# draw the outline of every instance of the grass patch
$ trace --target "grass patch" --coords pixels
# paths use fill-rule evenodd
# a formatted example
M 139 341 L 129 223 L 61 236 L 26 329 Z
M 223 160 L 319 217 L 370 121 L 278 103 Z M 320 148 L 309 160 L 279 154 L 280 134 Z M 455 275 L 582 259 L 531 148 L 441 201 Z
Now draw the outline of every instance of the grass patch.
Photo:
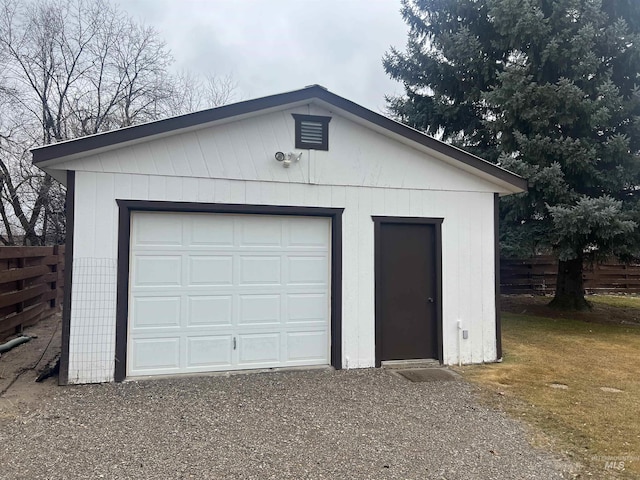
M 636 326 L 590 323 L 563 318 L 550 318 L 512 313 L 503 315 L 503 331 L 504 361 L 499 364 L 465 367 L 461 371 L 465 378 L 484 387 L 485 392 L 510 413 L 541 429 L 556 447 L 568 452 L 580 461 L 594 478 L 609 478 L 614 471 L 605 468 L 603 457 L 615 457 L 625 462 L 621 477 L 640 478 L 640 328 Z M 602 391 L 602 387 L 620 390 L 622 392 Z M 569 388 L 551 388 L 551 383 Z
M 620 308 L 627 308 L 636 309 L 640 310 L 640 296 L 625 296 L 603 295 L 593 295 L 588 297 L 588 301 L 593 304 L 602 305 L 607 305 Z

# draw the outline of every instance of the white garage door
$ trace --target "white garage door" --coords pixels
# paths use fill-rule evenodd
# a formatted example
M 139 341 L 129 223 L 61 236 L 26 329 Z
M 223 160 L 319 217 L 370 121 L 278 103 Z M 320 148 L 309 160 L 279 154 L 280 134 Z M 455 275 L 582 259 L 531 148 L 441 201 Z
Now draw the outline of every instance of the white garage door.
M 184 373 L 274 367 L 328 364 L 330 348 L 329 283 L 330 220 L 326 218 L 278 216 L 137 212 L 132 214 L 127 368 L 127 376 Z

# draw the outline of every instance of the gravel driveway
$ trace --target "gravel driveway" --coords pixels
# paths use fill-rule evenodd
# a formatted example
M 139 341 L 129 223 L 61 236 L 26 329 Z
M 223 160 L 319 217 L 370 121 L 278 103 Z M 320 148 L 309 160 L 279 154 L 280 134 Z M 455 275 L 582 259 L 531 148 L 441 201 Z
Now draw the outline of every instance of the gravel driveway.
M 0 430 L 0 478 L 19 479 L 106 478 L 167 479 L 188 478 L 235 479 L 542 479 L 561 478 L 562 464 L 549 455 L 531 448 L 519 424 L 477 403 L 471 387 L 463 382 L 413 383 L 389 371 L 372 369 L 344 371 L 319 370 L 158 380 L 60 388 L 35 411 L 12 420 Z

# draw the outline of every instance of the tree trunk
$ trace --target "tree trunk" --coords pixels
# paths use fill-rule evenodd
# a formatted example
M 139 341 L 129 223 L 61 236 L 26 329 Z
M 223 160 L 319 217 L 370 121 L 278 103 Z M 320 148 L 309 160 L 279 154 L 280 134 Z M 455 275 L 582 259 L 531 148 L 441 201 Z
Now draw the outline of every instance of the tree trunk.
M 557 285 L 554 299 L 550 302 L 549 306 L 557 309 L 566 310 L 587 310 L 591 308 L 584 296 L 583 267 L 583 257 L 579 256 L 578 258 L 570 260 L 558 262 Z

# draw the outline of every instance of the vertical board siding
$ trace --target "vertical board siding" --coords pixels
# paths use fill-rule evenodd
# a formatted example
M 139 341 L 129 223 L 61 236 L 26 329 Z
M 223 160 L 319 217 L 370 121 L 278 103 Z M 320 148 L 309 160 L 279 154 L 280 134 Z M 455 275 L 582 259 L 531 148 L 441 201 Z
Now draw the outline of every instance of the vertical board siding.
M 157 198 L 162 197 L 166 195 L 166 186 L 167 178 L 171 178 L 166 176 L 150 176 L 149 179 L 149 198 Z M 183 181 L 187 179 L 185 178 Z
M 375 367 L 375 315 L 370 315 L 363 317 L 358 316 L 360 312 L 369 312 L 375 307 L 374 296 L 375 291 L 374 252 L 374 236 L 373 223 L 371 217 L 373 209 L 373 200 L 374 190 L 369 188 L 354 188 L 358 195 L 357 223 L 358 249 L 357 268 L 358 300 L 357 304 L 358 320 L 356 335 L 358 339 L 358 367 Z
M 298 108 L 274 112 L 221 124 L 195 131 L 157 138 L 94 155 L 95 158 L 70 160 L 61 164 L 56 168 L 85 171 L 207 178 L 220 178 L 251 181 L 355 186 L 448 191 L 479 191 L 489 193 L 503 190 L 496 185 L 426 152 L 382 134 L 335 113 L 316 108 L 317 114 L 330 116 L 329 131 L 330 151 L 304 150 L 301 161 L 285 168 L 273 159 L 276 151 L 295 152 L 294 123 L 291 114 L 307 108 Z
M 443 340 L 443 360 L 446 364 L 495 361 L 495 289 L 493 219 L 493 196 L 503 188 L 431 155 L 427 150 L 355 122 L 350 118 L 311 104 L 234 120 L 201 129 L 152 139 L 85 158 L 67 161 L 59 167 L 76 171 L 75 241 L 71 321 L 69 382 L 104 382 L 113 379 L 115 312 L 115 299 L 118 217 L 116 199 L 325 207 L 344 208 L 343 221 L 342 364 L 347 368 L 371 367 L 375 364 L 374 299 L 374 216 L 409 216 L 443 218 L 442 230 Z M 300 161 L 286 168 L 274 160 L 275 151 L 294 152 L 295 139 L 292 113 L 329 115 L 329 151 L 304 151 Z M 457 319 L 470 337 L 458 344 Z
M 94 258 L 98 256 L 95 247 L 95 238 L 97 227 L 97 217 L 104 213 L 101 205 L 96 205 L 96 193 L 97 187 L 96 180 L 98 176 L 103 177 L 108 182 L 111 175 L 107 176 L 90 172 L 77 173 L 76 178 L 80 176 L 82 180 L 76 183 L 75 198 L 76 196 L 75 224 L 80 227 L 74 231 L 74 239 L 77 242 L 74 247 L 74 257 L 79 257 Z M 85 225 L 87 228 L 79 228 Z
M 359 311 L 358 299 L 360 286 L 358 280 L 359 275 L 358 266 L 359 255 L 358 202 L 357 188 L 347 188 L 346 191 L 343 218 L 343 359 L 345 368 L 356 368 L 359 364 L 358 320 L 354 321 L 350 319 L 357 319 L 363 312 Z
M 115 173 L 76 172 L 76 193 L 80 201 L 76 204 L 74 281 L 70 341 L 69 383 L 79 383 L 111 381 L 113 377 L 115 326 L 115 304 L 118 213 L 115 199 L 175 201 L 330 207 L 344 208 L 342 236 L 343 240 L 342 363 L 345 368 L 372 367 L 375 363 L 374 300 L 374 232 L 372 216 L 418 216 L 442 218 L 443 308 L 443 361 L 447 364 L 458 363 L 458 318 L 470 336 L 460 346 L 462 363 L 496 361 L 493 253 L 493 193 L 432 191 L 412 189 L 317 185 L 280 182 L 263 182 Z
M 478 340 L 472 343 L 471 360 L 472 363 L 479 363 L 483 361 L 484 349 L 484 326 L 482 320 L 483 311 L 482 296 L 483 298 L 482 285 L 475 284 L 474 278 L 482 278 L 482 271 L 481 256 L 471 254 L 473 253 L 467 250 L 466 260 L 470 274 L 465 279 L 465 289 L 470 292 L 470 298 L 469 305 L 477 305 L 476 309 L 469 309 L 466 313 L 470 324 L 469 335 Z M 463 234 L 461 245 L 474 241 L 482 242 L 482 213 L 477 205 L 472 205 L 472 217 L 467 219 L 466 223 L 461 230 Z
M 106 252 L 111 251 L 112 246 L 116 244 L 117 240 L 117 229 L 112 227 L 117 223 L 117 217 L 116 212 L 112 209 L 104 209 L 103 216 L 96 222 L 93 258 L 102 257 L 99 252 Z M 96 188 L 94 196 L 97 205 L 103 198 L 113 198 L 115 188 L 113 176 L 104 178 L 96 179 Z
M 462 216 L 463 205 L 458 205 L 458 216 L 460 216 L 460 223 L 458 231 L 459 267 L 466 266 L 468 270 L 467 275 L 458 275 L 458 291 L 466 292 L 466 297 L 461 299 L 459 317 L 462 323 L 463 329 L 468 329 L 470 337 L 479 340 L 468 345 L 462 344 L 464 354 L 468 355 L 471 362 L 478 361 L 478 352 L 482 345 L 481 337 L 482 327 L 476 320 L 481 313 L 481 305 L 478 301 L 478 288 L 475 283 L 480 274 L 477 270 L 475 263 L 476 256 L 472 254 L 471 250 L 463 247 L 476 239 L 478 231 L 474 224 L 474 218 L 476 210 L 474 205 L 466 206 L 469 210 L 466 215 Z
M 491 278 L 491 283 L 482 284 L 483 319 L 493 316 L 494 322 L 483 322 L 483 331 L 484 349 L 488 355 L 498 359 L 498 352 L 496 334 L 497 325 L 495 319 L 497 318 L 496 305 L 496 276 L 495 261 L 496 243 L 499 240 L 493 236 L 496 235 L 495 224 L 495 218 L 493 214 L 490 219 L 488 218 L 490 214 L 483 210 L 484 221 L 482 223 L 482 238 L 483 244 L 494 243 L 494 248 L 491 254 L 488 252 L 481 258 L 483 278 Z
M 180 136 L 180 145 L 177 149 L 177 155 L 172 159 L 177 163 L 184 166 L 186 176 L 207 177 L 208 173 L 203 155 L 201 146 L 196 132 L 191 132 Z

